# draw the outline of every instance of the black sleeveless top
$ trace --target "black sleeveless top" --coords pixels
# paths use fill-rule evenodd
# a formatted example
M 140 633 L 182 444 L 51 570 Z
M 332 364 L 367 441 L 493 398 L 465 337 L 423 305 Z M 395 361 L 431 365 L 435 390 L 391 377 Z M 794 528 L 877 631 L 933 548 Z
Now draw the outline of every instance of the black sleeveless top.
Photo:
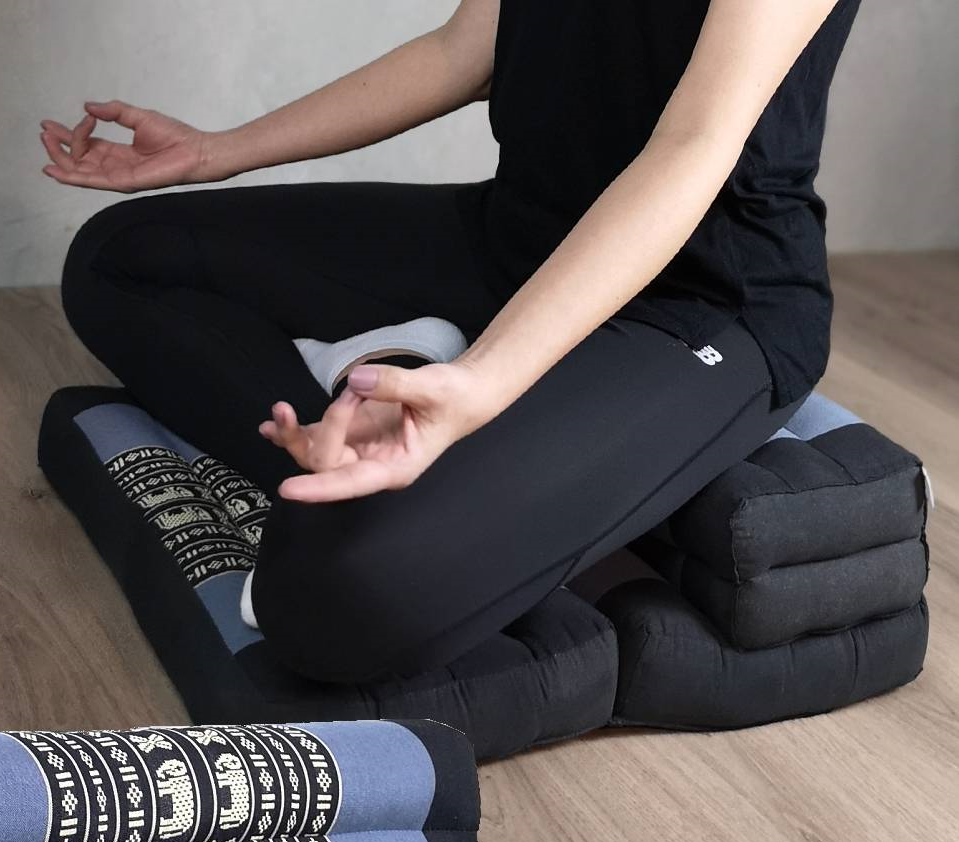
M 500 294 L 509 297 L 533 274 L 610 182 L 640 153 L 688 62 L 708 7 L 707 0 L 501 0 L 489 105 L 490 125 L 500 148 L 495 177 L 460 191 L 458 205 L 482 240 L 477 250 Z M 825 205 L 813 188 L 823 137 L 828 89 L 860 0 L 840 0 L 791 69 L 751 133 L 736 166 L 694 233 L 662 273 L 615 314 L 660 326 L 696 349 L 706 344 L 731 320 L 739 317 L 761 345 L 772 373 L 775 406 L 785 405 L 813 386 L 827 367 L 832 305 L 825 250 Z

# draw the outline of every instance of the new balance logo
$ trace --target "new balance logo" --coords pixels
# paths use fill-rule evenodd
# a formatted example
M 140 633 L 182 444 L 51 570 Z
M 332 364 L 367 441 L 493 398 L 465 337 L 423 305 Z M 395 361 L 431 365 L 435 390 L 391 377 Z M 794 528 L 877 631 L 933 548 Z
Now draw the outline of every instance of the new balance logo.
M 723 360 L 722 355 L 710 345 L 707 345 L 700 349 L 693 352 L 704 363 L 711 366 Z

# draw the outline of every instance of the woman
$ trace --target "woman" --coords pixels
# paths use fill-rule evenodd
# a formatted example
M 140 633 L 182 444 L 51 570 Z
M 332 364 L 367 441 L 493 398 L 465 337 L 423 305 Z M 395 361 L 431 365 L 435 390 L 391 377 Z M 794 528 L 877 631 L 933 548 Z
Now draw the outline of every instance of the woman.
M 321 183 L 209 189 L 140 197 L 110 205 L 83 224 L 68 251 L 63 274 L 64 308 L 77 334 L 156 418 L 265 488 L 275 498 L 262 540 L 252 598 L 259 624 L 281 660 L 312 678 L 343 682 L 412 674 L 444 665 L 516 618 L 570 577 L 649 529 L 783 425 L 820 378 L 828 358 L 831 303 L 824 248 L 824 205 L 814 191 L 828 86 L 859 0 L 691 0 L 675 5 L 644 0 L 464 0 L 446 24 L 307 96 L 233 130 L 208 132 L 120 101 L 86 104 L 87 116 L 72 129 L 46 119 L 41 137 L 52 161 L 43 171 L 62 183 L 124 192 L 224 179 L 258 167 L 331 155 L 376 141 L 485 98 L 501 155 L 494 179 L 472 184 Z M 423 316 L 442 317 L 460 326 L 471 345 L 450 364 L 356 366 L 335 401 L 319 386 L 291 340 L 299 336 L 333 341 Z M 134 130 L 132 147 L 92 137 L 98 119 Z

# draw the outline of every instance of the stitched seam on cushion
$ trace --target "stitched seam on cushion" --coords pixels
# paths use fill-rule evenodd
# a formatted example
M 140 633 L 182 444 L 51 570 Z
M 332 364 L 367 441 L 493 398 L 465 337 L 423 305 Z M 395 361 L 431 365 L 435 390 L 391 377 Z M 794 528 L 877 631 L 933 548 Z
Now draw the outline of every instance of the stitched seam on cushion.
M 852 687 L 850 688 L 852 696 L 856 696 L 856 689 L 859 684 L 860 674 L 860 659 L 859 648 L 855 632 L 851 631 L 849 635 L 853 650 L 854 660 Z
M 770 467 L 764 464 L 755 461 L 751 458 L 752 454 L 743 461 L 745 461 L 764 471 L 777 479 L 785 485 L 787 490 L 795 490 L 795 488 L 791 482 Z
M 747 587 L 748 583 L 743 583 L 733 588 L 732 608 L 732 614 L 730 628 L 730 637 L 734 645 L 741 646 L 739 630 L 739 607 L 742 590 Z
M 920 600 L 907 607 L 883 614 L 873 616 L 840 627 L 818 631 L 802 633 L 773 646 L 756 649 L 751 649 L 735 645 L 730 648 L 744 653 L 761 652 L 792 645 L 807 638 L 846 633 L 865 625 L 897 618 L 914 611 L 921 606 L 923 599 L 921 596 Z M 701 642 L 704 638 L 700 635 L 682 634 L 669 631 L 664 631 L 657 634 L 649 632 L 644 623 L 643 629 L 652 636 L 667 637 L 679 640 L 685 640 Z M 725 637 L 708 616 L 704 615 L 709 622 L 713 632 L 720 632 L 713 637 L 718 637 L 720 645 L 724 642 Z M 691 603 L 687 603 L 699 614 L 703 613 Z
M 530 663 L 517 664 L 502 670 L 496 670 L 466 677 L 451 677 L 451 683 L 460 686 L 477 681 L 485 681 L 494 676 L 509 676 L 529 669 Z M 546 662 L 566 658 L 581 651 L 584 647 L 597 641 L 601 636 L 595 636 L 579 644 L 556 652 L 549 652 L 543 657 L 533 657 L 536 665 Z M 413 690 L 405 690 L 390 698 L 411 697 L 421 695 L 423 691 Z M 609 628 L 603 632 L 611 631 L 615 632 L 615 628 L 605 615 L 601 615 L 609 624 Z M 430 688 L 427 692 L 436 693 L 437 687 Z
M 745 512 L 746 505 L 752 498 L 742 498 L 731 516 L 729 520 L 729 525 L 731 540 L 731 544 L 730 549 L 733 562 L 734 578 L 736 584 L 741 584 L 743 580 L 740 574 L 739 560 L 737 552 L 738 540 L 736 537 L 739 529 L 739 523 Z
M 807 444 L 815 449 L 819 453 L 825 456 L 829 459 L 841 469 L 843 473 L 847 475 L 852 481 L 858 483 L 855 476 L 850 472 L 848 468 L 837 459 L 820 447 L 815 444 L 815 439 L 820 438 L 817 436 L 807 441 Z
M 781 496 L 810 493 L 821 489 L 841 487 L 860 486 L 867 486 L 879 482 L 885 481 L 909 472 L 919 470 L 919 466 L 911 465 L 905 468 L 883 476 L 861 481 L 857 481 L 853 478 L 852 482 L 846 482 L 824 483 L 811 488 L 797 489 L 789 489 L 781 491 L 762 492 L 742 497 L 741 500 L 750 500 L 779 495 Z
M 643 635 L 643 639 L 637 650 L 637 655 L 634 660 L 634 664 L 641 665 L 647 648 L 654 635 L 649 625 L 644 622 L 639 626 L 638 631 Z M 641 667 L 636 667 L 630 673 L 627 685 L 622 688 L 622 693 L 617 691 L 617 703 L 622 699 L 626 699 L 631 694 L 635 683 L 641 670 Z M 669 636 L 668 632 L 659 636 Z

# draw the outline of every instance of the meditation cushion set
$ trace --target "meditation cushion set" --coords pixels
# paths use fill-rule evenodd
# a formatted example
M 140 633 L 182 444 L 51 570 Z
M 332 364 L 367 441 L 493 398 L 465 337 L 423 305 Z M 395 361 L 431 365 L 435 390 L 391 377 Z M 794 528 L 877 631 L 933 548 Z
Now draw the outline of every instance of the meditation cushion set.
M 814 392 L 778 433 L 697 493 L 664 522 L 559 588 L 511 624 L 444 668 L 416 676 L 355 685 L 315 682 L 282 666 L 257 627 L 248 595 L 270 497 L 231 467 L 201 451 L 152 418 L 124 388 L 76 386 L 55 392 L 42 415 L 38 462 L 112 571 L 195 722 L 221 724 L 86 732 L 0 731 L 0 842 L 214 840 L 348 839 L 352 842 L 475 841 L 480 814 L 476 759 L 499 757 L 603 727 L 638 725 L 687 730 L 737 728 L 828 711 L 904 685 L 921 671 L 929 632 L 924 590 L 930 564 L 925 530 L 932 494 L 921 460 L 839 405 Z M 454 324 L 426 317 L 329 344 L 306 338 L 293 341 L 317 380 L 332 397 L 339 393 L 352 366 L 367 359 L 414 365 L 456 358 L 466 342 Z
M 608 725 L 642 725 L 681 729 L 710 729 L 746 726 L 832 710 L 912 681 L 922 667 L 929 627 L 923 591 L 929 565 L 925 531 L 928 500 L 921 461 L 865 422 L 814 392 L 783 430 L 699 492 L 664 523 L 629 546 L 660 574 L 654 579 L 637 560 L 635 575 L 588 598 L 578 595 L 576 580 L 559 589 L 518 620 L 442 670 L 406 679 L 354 686 L 313 682 L 279 665 L 259 631 L 243 621 L 239 607 L 244 581 L 255 565 L 260 530 L 270 504 L 265 494 L 229 467 L 193 447 L 149 416 L 125 390 L 111 387 L 69 387 L 54 393 L 42 417 L 39 461 L 55 489 L 77 517 L 124 590 L 140 623 L 196 722 L 316 722 L 328 720 L 433 718 L 467 734 L 478 758 L 497 757 Z

